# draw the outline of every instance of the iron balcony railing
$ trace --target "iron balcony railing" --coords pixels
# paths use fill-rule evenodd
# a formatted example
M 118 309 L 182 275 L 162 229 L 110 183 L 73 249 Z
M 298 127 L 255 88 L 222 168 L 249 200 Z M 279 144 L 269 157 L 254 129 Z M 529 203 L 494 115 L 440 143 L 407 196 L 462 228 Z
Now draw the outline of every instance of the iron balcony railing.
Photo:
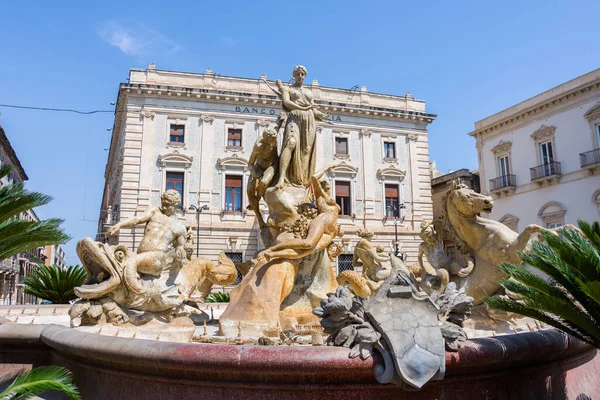
M 600 163 L 600 148 L 598 149 L 597 149 L 582 153 L 580 153 L 580 157 L 581 165 L 582 168 L 588 166 Z
M 547 163 L 531 168 L 530 169 L 531 180 L 534 181 L 538 179 L 550 176 L 557 175 L 561 175 L 561 166 L 560 162 L 552 161 Z
M 493 179 L 490 180 L 490 191 L 492 191 L 500 189 L 512 187 L 516 187 L 516 176 L 511 174 L 507 175 L 504 175 L 497 178 Z

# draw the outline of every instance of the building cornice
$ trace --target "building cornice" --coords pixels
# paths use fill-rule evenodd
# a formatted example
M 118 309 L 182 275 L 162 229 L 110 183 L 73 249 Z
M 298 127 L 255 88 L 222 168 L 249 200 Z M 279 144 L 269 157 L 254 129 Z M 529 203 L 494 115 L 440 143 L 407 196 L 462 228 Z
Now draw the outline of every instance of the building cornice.
M 486 136 L 495 132 L 521 123 L 548 111 L 550 109 L 559 107 L 587 95 L 589 92 L 600 90 L 600 69 L 588 73 L 531 98 L 475 123 L 475 130 L 469 133 L 470 136 L 475 136 L 479 134 Z
M 137 83 L 138 84 L 121 83 L 119 97 L 124 93 L 147 97 L 183 99 L 208 102 L 229 104 L 281 108 L 281 101 L 277 96 L 257 94 L 249 92 L 226 91 L 207 88 L 198 88 L 154 85 Z M 399 119 L 428 124 L 432 123 L 438 115 L 423 112 L 348 103 L 334 102 L 315 99 L 315 103 L 326 112 L 352 116 L 370 117 L 390 119 Z

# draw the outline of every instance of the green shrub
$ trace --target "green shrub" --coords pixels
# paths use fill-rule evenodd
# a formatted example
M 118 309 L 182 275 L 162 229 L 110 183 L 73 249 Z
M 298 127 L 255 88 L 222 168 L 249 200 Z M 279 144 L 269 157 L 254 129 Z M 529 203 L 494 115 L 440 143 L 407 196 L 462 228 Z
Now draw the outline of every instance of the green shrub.
M 226 303 L 230 302 L 230 295 L 229 293 L 219 292 L 213 292 L 208 295 L 205 301 L 208 303 Z

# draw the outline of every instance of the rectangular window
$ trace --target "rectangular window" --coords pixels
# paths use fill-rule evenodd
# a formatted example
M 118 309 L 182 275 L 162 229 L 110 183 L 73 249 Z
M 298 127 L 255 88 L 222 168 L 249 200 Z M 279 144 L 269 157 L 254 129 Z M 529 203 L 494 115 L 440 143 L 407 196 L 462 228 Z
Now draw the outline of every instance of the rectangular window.
M 498 170 L 500 181 L 501 187 L 506 187 L 510 186 L 509 183 L 509 179 L 508 175 L 510 174 L 509 169 L 509 158 L 508 156 L 498 157 Z
M 385 184 L 385 197 L 386 217 L 399 217 L 399 189 L 398 185 L 390 184 Z
M 553 161 L 553 155 L 552 142 L 546 142 L 540 144 L 540 159 L 542 164 L 545 165 L 549 164 Z
M 240 252 L 225 252 L 225 255 L 229 258 L 236 264 L 241 264 L 243 260 L 242 259 L 242 253 Z M 242 281 L 243 277 L 239 270 L 237 272 L 237 276 L 236 280 L 233 284 L 233 285 L 237 285 Z
M 179 193 L 181 197 L 181 201 L 183 202 L 184 194 L 183 188 L 184 188 L 184 172 L 166 172 L 166 190 L 175 190 Z M 182 203 L 180 203 L 180 207 L 182 207 Z
M 335 154 L 342 155 L 347 155 L 348 153 L 348 142 L 347 138 L 336 137 L 335 140 Z
M 395 147 L 395 143 L 391 142 L 384 142 L 384 158 L 388 158 L 395 159 L 396 157 Z
M 543 170 L 543 175 L 548 176 L 554 174 L 554 166 L 553 162 L 554 160 L 553 153 L 552 142 L 546 142 L 540 144 L 540 158 Z
M 456 258 L 456 250 L 455 246 L 448 246 L 446 249 L 446 254 L 450 259 L 455 260 Z
M 242 128 L 228 128 L 228 144 L 226 145 L 233 147 L 241 147 Z
M 335 184 L 335 190 L 336 202 L 340 207 L 340 215 L 351 215 L 350 202 L 350 182 L 336 181 Z
M 342 272 L 342 271 L 349 270 L 353 272 L 354 268 L 352 265 L 353 255 L 351 254 L 340 254 L 338 257 L 338 274 Z
M 597 138 L 596 136 L 597 142 L 597 148 L 600 148 L 600 124 L 598 124 L 595 126 L 596 130 Z
M 242 176 L 234 175 L 226 175 L 225 192 L 225 211 L 231 211 L 242 212 Z
M 177 125 L 171 124 L 170 127 L 170 142 L 175 142 L 182 143 L 184 142 L 184 138 L 185 126 L 183 125 Z

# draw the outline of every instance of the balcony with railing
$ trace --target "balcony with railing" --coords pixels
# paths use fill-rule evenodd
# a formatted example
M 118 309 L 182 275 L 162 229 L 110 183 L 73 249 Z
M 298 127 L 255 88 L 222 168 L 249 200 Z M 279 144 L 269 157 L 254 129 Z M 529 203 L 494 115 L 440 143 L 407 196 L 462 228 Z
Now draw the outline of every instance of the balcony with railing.
M 500 196 L 513 194 L 516 187 L 516 176 L 511 174 L 507 174 L 509 175 L 504 175 L 489 181 L 490 185 L 490 193 Z
M 548 183 L 549 184 L 555 183 L 559 181 L 561 174 L 561 163 L 556 161 L 552 161 L 529 169 L 530 171 L 531 181 L 540 184 Z
M 584 168 L 592 170 L 596 168 L 600 168 L 600 148 L 596 149 L 586 152 L 580 154 L 581 168 Z

